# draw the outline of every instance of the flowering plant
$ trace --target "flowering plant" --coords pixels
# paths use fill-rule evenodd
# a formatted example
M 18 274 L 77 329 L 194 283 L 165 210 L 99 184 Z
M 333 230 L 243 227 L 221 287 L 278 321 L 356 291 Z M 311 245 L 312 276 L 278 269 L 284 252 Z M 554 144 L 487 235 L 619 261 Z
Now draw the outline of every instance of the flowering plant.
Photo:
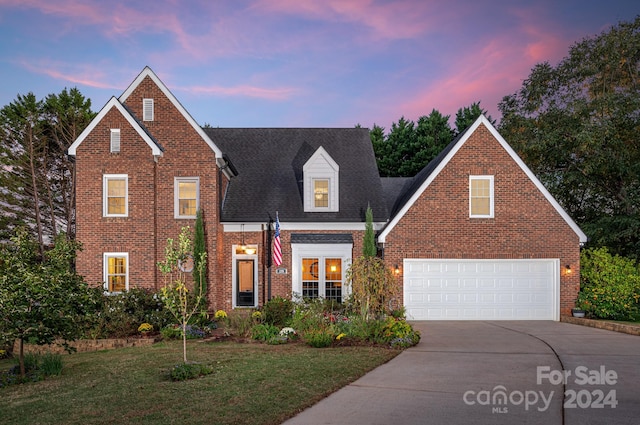
M 288 337 L 296 335 L 296 331 L 292 328 L 290 327 L 286 327 L 282 329 L 281 329 L 279 333 L 282 336 L 286 336 Z
M 262 313 L 259 311 L 254 311 L 252 314 L 252 318 L 257 321 L 260 321 L 262 318 Z
M 153 331 L 153 327 L 151 324 L 147 323 L 142 323 L 138 328 L 138 332 L 145 333 L 147 333 Z
M 228 317 L 227 313 L 223 310 L 217 310 L 214 315 L 214 318 L 217 320 L 222 320 L 227 318 Z

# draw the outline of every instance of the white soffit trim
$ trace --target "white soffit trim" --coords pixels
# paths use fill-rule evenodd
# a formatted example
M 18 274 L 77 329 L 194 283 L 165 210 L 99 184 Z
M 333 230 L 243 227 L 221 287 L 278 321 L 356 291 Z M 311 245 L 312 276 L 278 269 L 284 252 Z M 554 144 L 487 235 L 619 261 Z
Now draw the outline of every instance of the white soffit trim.
M 104 117 L 112 108 L 116 108 L 132 127 L 143 139 L 151 149 L 154 156 L 162 156 L 162 151 L 160 148 L 142 128 L 139 124 L 116 98 L 112 97 L 105 105 L 87 127 L 83 131 L 68 149 L 68 154 L 74 156 L 78 147 L 84 140 L 95 128 Z
M 365 223 L 346 223 L 342 222 L 330 223 L 316 223 L 284 222 L 280 221 L 280 229 L 288 231 L 365 231 Z M 241 232 L 244 224 L 244 232 L 251 232 L 266 230 L 267 226 L 267 222 L 263 223 L 248 222 L 244 223 L 230 222 L 223 222 L 223 232 Z M 374 229 L 378 230 L 386 224 L 385 222 L 374 222 Z
M 437 176 L 480 125 L 484 124 L 485 126 L 534 184 L 578 236 L 581 244 L 587 242 L 587 237 L 579 227 L 553 197 L 535 175 L 522 160 L 484 115 L 481 115 L 467 131 L 446 156 L 438 165 L 425 181 L 379 235 L 378 240 L 379 243 L 385 243 L 386 237 L 408 211 L 416 201 Z
M 151 69 L 149 66 L 146 66 L 136 78 L 122 94 L 118 99 L 123 103 L 125 103 L 127 99 L 142 81 L 148 76 L 160 89 L 163 93 L 172 103 L 200 136 L 214 152 L 217 158 L 222 158 L 222 152 L 213 142 L 183 106 Z

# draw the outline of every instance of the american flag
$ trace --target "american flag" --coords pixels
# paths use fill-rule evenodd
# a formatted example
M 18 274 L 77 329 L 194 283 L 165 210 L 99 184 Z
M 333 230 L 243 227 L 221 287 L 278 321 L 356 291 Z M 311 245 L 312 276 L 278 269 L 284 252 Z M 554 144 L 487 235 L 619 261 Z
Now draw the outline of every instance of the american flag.
M 280 266 L 282 263 L 282 253 L 281 248 L 280 231 L 280 227 L 278 215 L 276 212 L 275 232 L 273 246 L 273 261 L 276 267 Z

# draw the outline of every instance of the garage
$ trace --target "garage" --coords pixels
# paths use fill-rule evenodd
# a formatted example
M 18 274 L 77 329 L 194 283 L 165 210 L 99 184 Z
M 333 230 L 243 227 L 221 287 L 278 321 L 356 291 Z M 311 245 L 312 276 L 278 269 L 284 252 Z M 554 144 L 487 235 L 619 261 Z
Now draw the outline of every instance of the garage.
M 404 273 L 403 298 L 408 320 L 559 320 L 559 291 L 560 269 L 558 259 L 493 259 L 489 260 L 469 259 L 405 259 L 403 263 Z

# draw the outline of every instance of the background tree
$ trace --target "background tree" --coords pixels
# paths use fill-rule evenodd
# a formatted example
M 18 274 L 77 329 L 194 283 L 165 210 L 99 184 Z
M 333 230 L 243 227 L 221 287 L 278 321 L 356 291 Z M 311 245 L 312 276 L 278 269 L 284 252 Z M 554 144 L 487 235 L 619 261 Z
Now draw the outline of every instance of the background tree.
M 79 337 L 92 319 L 99 301 L 95 296 L 96 292 L 88 288 L 81 277 L 70 269 L 79 246 L 76 242 L 67 240 L 63 233 L 57 237 L 53 248 L 40 257 L 31 234 L 23 228 L 18 228 L 10 243 L 4 245 L 0 251 L 0 339 L 11 344 L 15 339 L 19 340 L 19 360 L 21 376 L 25 375 L 24 354 L 23 345 L 26 340 L 39 345 L 52 343 L 60 338 L 68 350 L 66 343 Z
M 77 89 L 65 90 L 58 95 L 50 94 L 44 101 L 38 100 L 32 92 L 24 96 L 18 95 L 16 100 L 0 110 L 0 198 L 0 215 L 3 225 L 0 229 L 0 239 L 7 240 L 19 226 L 25 225 L 34 233 L 41 254 L 45 244 L 52 241 L 61 229 L 72 239 L 75 231 L 74 223 L 75 165 L 66 155 L 67 149 L 94 116 L 90 109 L 90 101 L 85 99 Z
M 83 96 L 77 88 L 68 89 L 64 88 L 60 94 L 51 94 L 47 96 L 44 102 L 45 133 L 49 146 L 49 154 L 48 181 L 50 189 L 53 194 L 53 202 L 56 219 L 65 229 L 65 233 L 69 239 L 75 239 L 75 161 L 66 154 L 69 147 L 96 115 L 91 110 L 91 101 Z
M 480 107 L 480 101 L 471 104 L 470 106 L 459 109 L 456 114 L 455 124 L 456 128 L 456 135 L 461 133 L 474 123 L 480 115 L 484 114 L 486 118 L 490 121 L 493 126 L 497 122 L 493 119 L 492 119 L 488 112 Z
M 640 147 L 638 136 L 640 132 L 640 16 L 632 22 L 620 23 L 602 34 L 582 40 L 571 47 L 568 55 L 555 68 L 546 62 L 536 65 L 519 91 L 503 98 L 499 106 L 503 116 L 500 131 L 568 212 L 588 234 L 591 246 L 607 246 L 615 253 L 638 258 L 640 253 Z
M 379 171 L 381 176 L 390 177 L 402 176 L 407 177 L 412 177 L 431 161 L 453 139 L 453 133 L 448 123 L 449 116 L 444 116 L 435 109 L 428 115 L 420 117 L 416 126 L 414 122 L 401 117 L 397 123 L 393 123 L 388 135 L 384 135 L 383 127 L 374 126 L 370 134 Z

